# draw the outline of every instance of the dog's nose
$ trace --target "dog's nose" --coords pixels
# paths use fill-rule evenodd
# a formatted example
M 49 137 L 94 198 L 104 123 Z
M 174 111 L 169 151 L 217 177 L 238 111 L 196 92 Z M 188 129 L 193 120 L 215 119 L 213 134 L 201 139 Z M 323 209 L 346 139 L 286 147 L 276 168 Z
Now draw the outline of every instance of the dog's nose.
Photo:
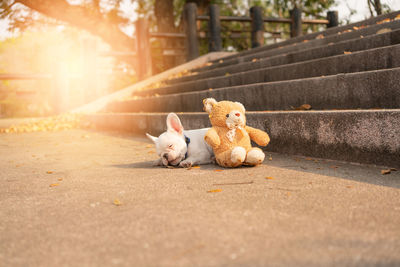
M 240 113 L 235 113 L 235 116 L 239 117 L 240 115 Z

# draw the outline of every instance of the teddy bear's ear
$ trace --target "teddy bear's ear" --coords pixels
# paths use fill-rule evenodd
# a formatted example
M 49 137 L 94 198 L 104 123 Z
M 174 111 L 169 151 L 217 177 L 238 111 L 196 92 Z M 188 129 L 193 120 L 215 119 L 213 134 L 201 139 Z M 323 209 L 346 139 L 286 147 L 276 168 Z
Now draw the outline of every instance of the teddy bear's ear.
M 244 112 L 246 111 L 244 105 L 243 104 L 239 102 L 234 102 L 239 105 L 240 105 Z
M 213 106 L 218 102 L 213 98 L 208 98 L 203 100 L 204 110 L 205 111 L 208 113 L 211 113 Z

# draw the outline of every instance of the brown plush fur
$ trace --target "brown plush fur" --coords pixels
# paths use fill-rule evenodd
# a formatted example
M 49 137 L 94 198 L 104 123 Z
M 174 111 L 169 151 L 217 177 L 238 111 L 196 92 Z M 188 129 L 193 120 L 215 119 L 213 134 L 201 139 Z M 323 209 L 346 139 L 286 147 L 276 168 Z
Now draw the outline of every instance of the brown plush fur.
M 215 154 L 216 160 L 219 165 L 225 167 L 236 167 L 243 164 L 252 165 L 256 165 L 262 162 L 252 163 L 248 163 L 240 161 L 232 162 L 232 151 L 234 148 L 239 146 L 245 149 L 246 153 L 251 150 L 258 149 L 251 146 L 251 140 L 252 140 L 261 146 L 266 146 L 270 140 L 268 135 L 266 132 L 244 125 L 246 124 L 245 111 L 243 105 L 237 102 L 225 101 L 216 102 L 214 99 L 211 98 L 203 100 L 205 110 L 209 113 L 209 117 L 212 125 L 212 128 L 206 133 L 205 140 L 213 149 Z M 236 129 L 236 133 L 232 141 L 226 136 L 230 129 L 227 124 L 227 116 L 232 112 L 241 114 L 243 120 L 241 125 L 242 129 Z

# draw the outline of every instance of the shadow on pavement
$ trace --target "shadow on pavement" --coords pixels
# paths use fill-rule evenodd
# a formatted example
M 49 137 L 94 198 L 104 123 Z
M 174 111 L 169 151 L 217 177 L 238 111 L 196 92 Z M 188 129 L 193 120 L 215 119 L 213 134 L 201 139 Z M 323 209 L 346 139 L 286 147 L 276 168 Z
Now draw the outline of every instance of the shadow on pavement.
M 137 162 L 125 164 L 118 164 L 110 165 L 111 167 L 124 168 L 133 168 L 146 169 L 150 169 L 159 168 L 161 167 L 153 166 L 153 161 L 145 161 L 143 162 Z
M 386 175 L 381 175 L 381 170 L 388 168 L 371 165 L 365 165 L 331 160 L 299 156 L 289 155 L 285 155 L 276 153 L 266 152 L 267 158 L 263 164 L 267 166 L 271 166 L 291 170 L 333 177 L 355 181 L 364 183 L 395 188 L 400 188 L 400 170 L 394 171 Z M 270 155 L 273 160 L 267 160 Z

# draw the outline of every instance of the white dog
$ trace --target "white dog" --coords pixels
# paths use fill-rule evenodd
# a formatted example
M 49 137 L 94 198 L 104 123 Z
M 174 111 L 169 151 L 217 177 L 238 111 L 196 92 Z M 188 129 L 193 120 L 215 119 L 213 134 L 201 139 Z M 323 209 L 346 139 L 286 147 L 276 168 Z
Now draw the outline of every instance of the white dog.
M 183 127 L 178 116 L 174 113 L 169 113 L 166 120 L 167 126 L 167 131 L 161 134 L 158 138 L 146 133 L 146 136 L 155 143 L 157 153 L 160 158 L 153 164 L 159 166 L 163 165 L 167 166 L 170 165 L 175 166 L 179 165 L 181 167 L 185 168 L 200 164 L 207 164 L 213 162 L 214 155 L 211 147 L 205 142 L 204 137 L 209 128 L 205 128 L 201 129 L 184 131 Z

